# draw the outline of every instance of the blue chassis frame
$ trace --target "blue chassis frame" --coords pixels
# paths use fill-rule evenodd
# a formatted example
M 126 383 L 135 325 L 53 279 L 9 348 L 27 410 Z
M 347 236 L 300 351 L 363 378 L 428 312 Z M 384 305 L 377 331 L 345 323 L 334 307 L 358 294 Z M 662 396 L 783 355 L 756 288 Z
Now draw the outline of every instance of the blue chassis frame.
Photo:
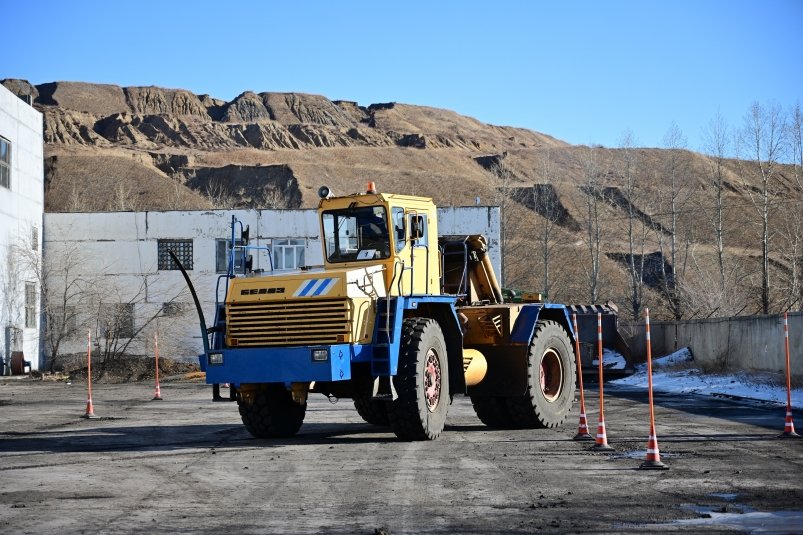
M 236 385 L 244 383 L 280 383 L 323 381 L 342 381 L 351 380 L 351 363 L 371 363 L 374 357 L 375 344 L 343 344 L 285 347 L 255 348 L 223 348 L 221 343 L 213 343 L 214 348 L 199 356 L 201 369 L 206 372 L 206 383 L 211 384 L 230 383 Z M 525 305 L 514 326 L 511 336 L 512 341 L 519 344 L 529 344 L 542 309 L 562 309 L 570 336 L 575 337 L 567 309 L 561 304 L 538 303 Z M 422 304 L 448 306 L 456 322 L 455 296 L 407 296 L 398 298 L 400 310 L 415 310 Z M 397 375 L 399 347 L 403 314 L 397 314 L 392 329 L 393 333 L 389 349 L 390 357 L 390 375 Z M 313 350 L 327 350 L 327 359 L 323 361 L 313 361 Z M 209 354 L 222 354 L 222 364 L 209 364 Z M 215 341 L 222 342 L 223 334 L 216 334 Z

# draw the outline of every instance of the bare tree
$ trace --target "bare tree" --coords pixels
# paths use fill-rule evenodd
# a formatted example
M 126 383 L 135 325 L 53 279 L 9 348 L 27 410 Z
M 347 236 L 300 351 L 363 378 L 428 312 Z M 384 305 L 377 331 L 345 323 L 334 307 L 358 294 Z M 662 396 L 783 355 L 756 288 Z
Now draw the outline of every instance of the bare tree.
M 785 309 L 799 308 L 803 300 L 803 201 L 799 200 L 803 198 L 803 114 L 799 102 L 789 112 L 787 139 L 792 159 L 792 191 L 797 194 L 798 201 L 784 206 L 787 212 L 787 216 L 782 218 L 781 231 L 785 240 L 785 244 L 781 249 L 781 256 L 789 267 L 787 291 L 785 297 L 786 304 Z
M 206 184 L 205 193 L 215 208 L 231 208 L 235 206 L 236 200 L 229 190 L 221 180 L 211 180 Z
M 21 332 L 22 318 L 21 288 L 24 280 L 24 271 L 17 253 L 17 248 L 12 245 L 8 247 L 5 257 L 5 265 L 0 266 L 0 330 L 0 357 L 10 359 L 10 351 L 14 350 L 13 341 L 15 334 Z
M 667 150 L 664 171 L 665 180 L 657 182 L 662 185 L 661 203 L 663 212 L 665 209 L 669 222 L 667 227 L 655 229 L 659 239 L 659 247 L 662 259 L 666 258 L 664 235 L 667 234 L 671 272 L 667 272 L 667 262 L 661 261 L 661 281 L 668 303 L 668 307 L 674 318 L 678 320 L 683 318 L 682 280 L 685 275 L 685 256 L 679 248 L 679 217 L 685 209 L 689 197 L 688 190 L 688 161 L 685 157 L 686 139 L 679 127 L 673 122 L 664 137 L 664 146 Z M 687 250 L 689 243 L 688 234 L 685 240 Z
M 705 210 L 709 214 L 709 220 L 713 230 L 719 273 L 717 284 L 722 302 L 726 297 L 726 284 L 725 231 L 723 220 L 725 203 L 725 187 L 726 183 L 724 162 L 730 149 L 730 135 L 728 126 L 721 114 L 717 113 L 704 133 L 706 145 L 704 151 L 707 155 L 709 164 L 708 173 L 708 184 L 714 189 L 714 200 L 713 211 Z
M 109 288 L 98 294 L 98 298 L 94 304 L 95 331 L 94 340 L 99 356 L 101 375 L 111 363 L 126 354 L 129 347 L 135 343 L 148 344 L 141 337 L 149 331 L 149 327 L 160 318 L 171 314 L 171 304 L 176 303 L 184 293 L 184 289 L 177 292 L 172 292 L 167 296 L 154 299 L 153 290 L 149 291 L 148 276 L 142 276 L 139 287 L 136 291 L 124 294 L 117 288 Z
M 501 155 L 498 160 L 492 164 L 490 169 L 492 177 L 492 195 L 494 202 L 500 208 L 500 233 L 501 273 L 503 284 L 508 284 L 513 279 L 508 263 L 509 258 L 512 257 L 513 242 L 512 238 L 514 234 L 511 228 L 514 224 L 511 207 L 513 202 L 512 197 L 514 193 L 514 172 L 502 161 L 506 155 Z
M 580 189 L 584 192 L 585 206 L 583 212 L 585 217 L 583 222 L 584 230 L 583 234 L 585 243 L 588 248 L 589 260 L 586 270 L 586 276 L 588 284 L 588 293 L 591 304 L 599 301 L 602 235 L 601 224 L 601 204 L 604 198 L 604 191 L 600 179 L 600 174 L 597 162 L 596 151 L 592 146 L 583 150 L 581 161 L 583 172 L 583 183 Z
M 556 236 L 561 215 L 559 201 L 553 185 L 554 178 L 550 153 L 548 147 L 540 156 L 539 161 L 540 165 L 538 175 L 540 182 L 532 187 L 533 201 L 533 208 L 536 213 L 535 222 L 535 229 L 540 241 L 541 257 L 543 268 L 543 274 L 542 291 L 547 298 L 552 297 L 553 283 L 551 276 L 551 265 L 553 261 L 553 254 L 559 243 Z
M 786 131 L 785 116 L 780 106 L 775 103 L 763 106 L 756 101 L 751 107 L 745 118 L 744 125 L 740 133 L 740 145 L 751 165 L 750 174 L 758 179 L 760 186 L 755 193 L 752 188 L 747 188 L 750 198 L 760 220 L 761 262 L 761 311 L 765 314 L 770 313 L 770 250 L 772 237 L 770 231 L 770 213 L 773 200 L 776 195 L 776 185 L 778 165 L 783 156 Z
M 122 211 L 134 211 L 139 209 L 140 205 L 139 199 L 134 196 L 133 189 L 122 180 L 117 180 L 115 188 L 113 192 L 113 205 L 115 210 Z
M 285 209 L 289 208 L 289 202 L 286 196 L 277 188 L 267 188 L 262 190 L 262 191 L 258 198 L 254 200 L 254 206 L 256 207 L 268 209 Z
M 623 134 L 620 144 L 620 166 L 621 188 L 625 203 L 627 229 L 626 230 L 628 251 L 626 262 L 630 288 L 629 302 L 633 321 L 639 321 L 644 297 L 644 276 L 646 256 L 645 249 L 648 228 L 635 206 L 640 197 L 639 164 L 639 157 L 636 151 L 632 133 L 628 131 Z
M 48 358 L 48 371 L 53 372 L 60 364 L 60 350 L 64 342 L 75 337 L 85 327 L 86 309 L 95 288 L 95 279 L 82 273 L 82 268 L 88 261 L 79 248 L 77 243 L 63 244 L 50 244 L 45 262 L 37 249 L 22 240 L 16 247 L 17 256 L 21 259 L 27 271 L 35 277 L 40 293 L 40 300 L 44 321 L 41 329 L 46 347 L 45 352 Z

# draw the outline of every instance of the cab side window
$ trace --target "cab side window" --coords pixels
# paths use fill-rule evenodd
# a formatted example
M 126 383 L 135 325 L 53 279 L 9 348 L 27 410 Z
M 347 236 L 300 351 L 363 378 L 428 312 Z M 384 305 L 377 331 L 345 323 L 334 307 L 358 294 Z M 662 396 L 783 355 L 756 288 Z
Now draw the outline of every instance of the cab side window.
M 393 208 L 392 213 L 393 229 L 395 240 L 395 248 L 397 253 L 401 251 L 405 247 L 406 243 L 405 221 L 404 216 L 404 208 Z

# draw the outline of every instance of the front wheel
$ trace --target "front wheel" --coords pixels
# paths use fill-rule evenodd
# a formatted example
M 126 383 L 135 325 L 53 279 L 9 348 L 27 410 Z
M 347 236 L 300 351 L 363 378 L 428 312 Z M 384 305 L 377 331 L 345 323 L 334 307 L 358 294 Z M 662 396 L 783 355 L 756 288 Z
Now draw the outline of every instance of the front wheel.
M 380 426 L 387 426 L 389 423 L 387 404 L 385 401 L 375 400 L 368 396 L 353 397 L 354 406 L 358 413 L 364 421 L 370 424 Z
M 244 390 L 238 393 L 238 407 L 243 423 L 250 434 L 257 438 L 284 438 L 294 436 L 300 428 L 304 419 L 306 408 L 306 402 L 302 405 L 293 401 L 291 393 L 280 384 L 262 384 L 255 390 Z
M 444 428 L 450 400 L 448 360 L 443 333 L 438 323 L 434 319 L 420 318 L 407 318 L 403 322 L 398 374 L 393 380 L 399 397 L 388 405 L 388 414 L 390 423 L 397 437 L 404 440 L 432 440 L 438 437 Z
M 538 322 L 528 355 L 528 372 L 527 391 L 523 396 L 506 398 L 507 407 L 513 420 L 518 427 L 529 428 L 553 428 L 562 424 L 571 409 L 575 393 L 576 365 L 568 334 L 557 322 L 545 320 Z

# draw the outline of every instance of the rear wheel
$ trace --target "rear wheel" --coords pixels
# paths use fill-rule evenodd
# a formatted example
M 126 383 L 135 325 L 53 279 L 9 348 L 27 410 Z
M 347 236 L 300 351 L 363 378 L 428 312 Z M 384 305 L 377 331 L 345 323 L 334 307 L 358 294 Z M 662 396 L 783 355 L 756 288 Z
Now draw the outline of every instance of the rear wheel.
M 387 402 L 372 399 L 369 395 L 364 397 L 356 397 L 353 399 L 355 408 L 364 421 L 370 424 L 381 426 L 387 426 L 389 422 Z
M 257 438 L 277 438 L 294 436 L 300 428 L 304 419 L 306 408 L 306 402 L 302 405 L 293 401 L 291 393 L 280 384 L 266 384 L 255 390 L 244 390 L 238 393 L 238 407 L 243 423 L 250 434 Z
M 497 396 L 471 396 L 472 405 L 478 418 L 487 426 L 493 428 L 504 429 L 513 427 L 514 423 L 505 401 L 505 398 Z
M 406 440 L 433 440 L 441 433 L 444 427 L 450 401 L 447 354 L 442 330 L 435 320 L 424 318 L 410 318 L 404 320 L 399 360 L 399 370 L 393 381 L 399 397 L 388 405 L 389 422 L 398 438 Z
M 568 333 L 555 321 L 539 321 L 528 354 L 528 375 L 527 392 L 524 396 L 506 398 L 506 405 L 516 426 L 526 428 L 553 428 L 561 425 L 568 415 L 574 399 L 575 389 L 576 366 Z

